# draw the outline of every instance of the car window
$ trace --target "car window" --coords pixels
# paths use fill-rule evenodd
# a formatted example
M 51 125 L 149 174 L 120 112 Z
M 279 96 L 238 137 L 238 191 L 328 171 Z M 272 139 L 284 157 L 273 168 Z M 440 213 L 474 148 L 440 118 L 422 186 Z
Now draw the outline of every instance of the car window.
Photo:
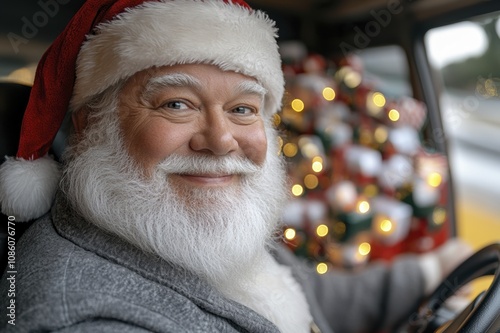
M 494 221 L 500 212 L 498 201 L 500 194 L 500 69 L 500 61 L 498 50 L 500 50 L 499 21 L 500 13 L 429 30 L 425 37 L 426 46 L 430 64 L 434 70 L 436 81 L 441 84 L 440 105 L 444 129 L 449 139 L 449 154 L 451 161 L 455 188 L 459 202 L 473 202 L 467 206 L 477 205 L 476 209 L 484 215 L 489 214 Z M 492 237 L 491 229 L 479 224 L 473 227 L 485 232 L 480 237 L 486 242 Z M 500 228 L 500 222 L 495 220 L 493 227 Z
M 450 160 L 456 198 L 457 220 L 458 234 L 477 248 L 497 240 L 500 233 L 500 207 L 499 203 L 500 193 L 500 56 L 500 12 L 429 30 L 425 36 L 425 43 L 428 60 L 439 88 L 439 100 L 443 125 L 448 141 L 448 152 Z

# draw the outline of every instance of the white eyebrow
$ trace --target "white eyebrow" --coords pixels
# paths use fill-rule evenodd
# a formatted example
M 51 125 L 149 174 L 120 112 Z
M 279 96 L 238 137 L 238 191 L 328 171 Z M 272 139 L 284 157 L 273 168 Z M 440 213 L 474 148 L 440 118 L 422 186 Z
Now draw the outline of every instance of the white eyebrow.
M 148 97 L 158 89 L 160 88 L 177 87 L 193 87 L 198 89 L 202 86 L 200 81 L 194 77 L 188 74 L 184 73 L 172 73 L 164 75 L 155 77 L 148 80 L 144 88 L 143 97 Z
M 242 94 L 254 94 L 259 95 L 263 100 L 268 91 L 260 84 L 254 81 L 251 81 L 247 80 L 249 81 L 244 81 L 238 84 L 236 88 L 239 93 Z
M 178 87 L 192 87 L 196 89 L 200 89 L 202 85 L 198 79 L 186 73 L 172 73 L 155 77 L 148 80 L 144 88 L 143 97 L 147 98 L 159 88 Z M 259 95 L 263 100 L 268 91 L 260 84 L 254 81 L 247 80 L 237 84 L 236 89 L 237 93 L 242 94 L 254 94 Z

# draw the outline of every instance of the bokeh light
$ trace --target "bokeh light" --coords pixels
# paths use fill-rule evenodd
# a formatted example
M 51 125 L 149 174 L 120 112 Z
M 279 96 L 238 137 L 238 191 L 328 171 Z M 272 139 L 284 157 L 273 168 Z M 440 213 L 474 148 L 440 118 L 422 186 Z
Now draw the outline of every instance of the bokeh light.
M 283 148 L 283 152 L 285 156 L 289 157 L 293 157 L 297 154 L 298 150 L 298 148 L 296 144 L 292 143 L 286 143 Z
M 388 219 L 382 219 L 380 222 L 379 226 L 381 231 L 385 233 L 390 233 L 393 229 L 393 223 Z
M 318 186 L 319 182 L 318 177 L 312 174 L 309 174 L 304 177 L 304 184 L 306 188 L 310 189 L 314 189 Z
M 325 263 L 318 263 L 316 269 L 318 274 L 325 274 L 328 270 L 328 265 Z
M 364 256 L 368 255 L 371 251 L 371 246 L 368 242 L 364 242 L 359 245 L 358 250 L 359 254 L 360 254 Z
M 362 80 L 362 76 L 357 72 L 352 70 L 347 73 L 346 74 L 344 78 L 344 82 L 346 85 L 348 87 L 352 89 L 356 88 L 357 87 L 361 84 Z
M 317 226 L 316 230 L 316 234 L 320 237 L 324 237 L 328 234 L 329 230 L 328 226 L 324 224 L 321 224 Z
M 400 117 L 400 112 L 395 109 L 391 109 L 388 114 L 388 117 L 391 121 L 396 122 L 398 121 Z
M 335 99 L 336 94 L 333 88 L 329 87 L 325 87 L 322 92 L 323 98 L 328 101 L 331 101 Z
M 438 187 L 441 185 L 442 181 L 442 176 L 437 172 L 433 172 L 429 174 L 427 178 L 427 183 L 432 187 Z
M 293 110 L 297 112 L 301 112 L 303 111 L 305 106 L 303 101 L 299 99 L 295 99 L 291 102 L 291 106 Z
M 439 207 L 433 210 L 432 218 L 435 224 L 438 225 L 442 225 L 446 220 L 447 216 L 446 209 L 441 207 Z
M 300 196 L 302 195 L 304 191 L 303 187 L 299 184 L 296 184 L 292 186 L 292 194 L 295 196 Z
M 386 103 L 386 99 L 384 95 L 382 93 L 378 92 L 374 92 L 372 96 L 372 100 L 374 105 L 380 108 L 384 107 Z
M 369 212 L 370 210 L 370 205 L 368 201 L 364 200 L 360 200 L 357 204 L 357 212 L 361 214 L 365 214 Z
M 293 240 L 296 236 L 296 230 L 292 228 L 287 228 L 284 232 L 284 237 L 288 240 Z
M 384 126 L 381 126 L 377 127 L 374 133 L 374 138 L 377 143 L 382 144 L 386 142 L 388 138 L 388 131 Z

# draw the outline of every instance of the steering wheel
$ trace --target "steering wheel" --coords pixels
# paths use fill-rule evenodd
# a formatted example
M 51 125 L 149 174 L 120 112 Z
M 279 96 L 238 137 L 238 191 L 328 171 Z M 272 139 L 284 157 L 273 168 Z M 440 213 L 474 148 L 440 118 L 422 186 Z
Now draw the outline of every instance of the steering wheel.
M 407 333 L 454 333 L 458 332 L 467 333 L 500 333 L 500 243 L 495 243 L 485 247 L 478 251 L 466 260 L 453 271 L 422 304 L 419 309 L 416 317 L 410 319 Z M 493 274 L 494 278 L 488 290 L 480 295 L 474 300 L 459 314 L 451 321 L 436 324 L 439 316 L 437 314 L 445 301 L 464 285 L 477 278 Z

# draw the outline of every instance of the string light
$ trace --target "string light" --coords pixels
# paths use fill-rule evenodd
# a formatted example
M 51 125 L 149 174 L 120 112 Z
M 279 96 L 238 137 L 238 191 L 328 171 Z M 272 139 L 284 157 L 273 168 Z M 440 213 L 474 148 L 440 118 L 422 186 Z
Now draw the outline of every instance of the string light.
M 446 220 L 447 214 L 445 209 L 440 207 L 441 208 L 437 208 L 433 211 L 432 218 L 433 220 L 436 225 L 442 225 Z
M 362 77 L 361 74 L 352 69 L 350 66 L 343 66 L 336 72 L 335 77 L 337 81 L 343 81 L 347 87 L 352 89 L 355 88 L 360 85 L 362 81 Z
M 316 267 L 317 273 L 320 274 L 324 274 L 328 271 L 328 267 L 326 263 L 318 263 Z
M 344 78 L 344 82 L 346 85 L 347 86 L 352 89 L 357 87 L 361 84 L 362 80 L 362 76 L 358 73 L 354 71 L 351 71 L 347 73 Z
M 316 156 L 314 157 L 313 157 L 312 161 L 314 162 L 318 162 L 322 164 L 323 162 L 323 158 L 320 156 Z
M 372 95 L 372 100 L 375 106 L 381 108 L 385 106 L 386 102 L 385 96 L 382 93 L 378 92 L 374 92 Z
M 313 171 L 318 173 L 322 171 L 323 169 L 323 164 L 321 162 L 317 161 L 312 163 L 312 169 Z
M 363 214 L 364 214 L 368 213 L 370 209 L 370 205 L 368 201 L 364 200 L 360 200 L 357 204 L 357 209 L 356 209 L 358 213 Z
M 302 186 L 298 184 L 294 184 L 296 185 L 293 185 L 292 190 L 292 194 L 295 196 L 299 196 L 303 194 L 304 190 Z
M 291 103 L 291 106 L 294 111 L 298 112 L 302 112 L 304 109 L 304 104 L 302 100 L 298 99 L 294 99 Z
M 328 234 L 329 230 L 328 226 L 327 226 L 324 224 L 320 224 L 316 229 L 316 234 L 320 237 L 324 237 Z
M 283 150 L 284 155 L 288 157 L 293 157 L 297 154 L 298 150 L 298 148 L 296 144 L 292 143 L 288 143 L 284 145 Z
M 368 242 L 364 242 L 359 245 L 358 250 L 359 254 L 361 254 L 363 256 L 367 256 L 371 251 L 371 246 Z
M 312 174 L 309 174 L 304 177 L 304 184 L 306 188 L 310 189 L 314 189 L 318 186 L 319 182 L 318 177 Z
M 385 233 L 389 233 L 392 231 L 393 227 L 393 223 L 388 219 L 382 219 L 379 226 L 381 231 Z
M 323 98 L 328 101 L 331 101 L 335 99 L 336 95 L 336 94 L 333 88 L 329 87 L 325 87 L 322 92 Z
M 433 172 L 429 174 L 427 178 L 427 183 L 432 187 L 438 187 L 441 185 L 442 181 L 442 177 L 439 173 L 435 172 Z
M 396 122 L 398 121 L 400 117 L 400 113 L 395 109 L 391 109 L 388 114 L 388 116 L 391 121 Z
M 274 113 L 273 120 L 273 125 L 276 127 L 280 125 L 282 121 L 280 115 L 276 113 L 275 115 Z
M 322 171 L 323 169 L 323 159 L 319 156 L 317 156 L 313 158 L 312 163 L 312 169 L 313 171 L 318 173 Z
M 312 159 L 317 156 L 321 154 L 320 150 L 316 142 L 314 141 L 309 137 L 301 137 L 298 143 L 300 147 L 301 152 L 303 156 L 309 159 Z
M 376 142 L 380 144 L 382 144 L 386 142 L 388 138 L 388 132 L 386 128 L 382 126 L 378 126 L 374 132 L 374 137 Z
M 293 240 L 296 236 L 296 230 L 292 228 L 287 228 L 284 232 L 284 237 L 288 240 Z
M 385 96 L 382 93 L 378 92 L 373 92 L 367 96 L 366 104 L 367 110 L 369 114 L 375 117 L 379 117 L 381 115 L 382 109 L 385 106 L 386 102 Z

